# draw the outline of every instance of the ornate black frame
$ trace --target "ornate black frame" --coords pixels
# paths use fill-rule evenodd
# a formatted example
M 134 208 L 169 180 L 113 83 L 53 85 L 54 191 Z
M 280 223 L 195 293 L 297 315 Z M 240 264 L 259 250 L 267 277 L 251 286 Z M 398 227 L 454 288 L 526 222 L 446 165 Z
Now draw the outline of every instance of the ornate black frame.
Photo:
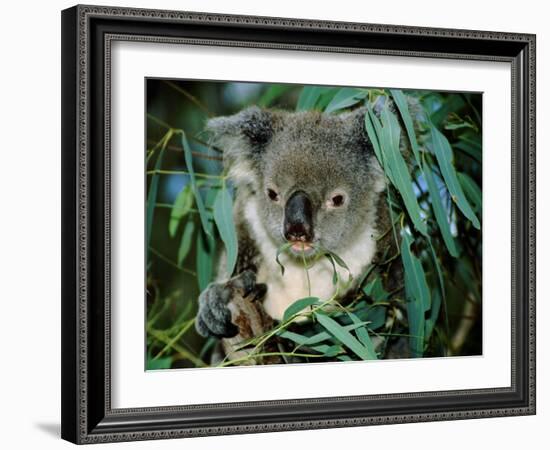
M 87 443 L 365 425 L 535 414 L 535 35 L 289 19 L 89 6 L 76 6 L 62 12 L 62 437 L 76 443 Z M 199 44 L 462 59 L 472 59 L 511 62 L 512 72 L 512 386 L 503 388 L 349 397 L 338 397 L 224 404 L 124 409 L 112 409 L 110 399 L 110 106 L 110 45 L 113 40 L 138 40 L 162 43 L 181 42 Z

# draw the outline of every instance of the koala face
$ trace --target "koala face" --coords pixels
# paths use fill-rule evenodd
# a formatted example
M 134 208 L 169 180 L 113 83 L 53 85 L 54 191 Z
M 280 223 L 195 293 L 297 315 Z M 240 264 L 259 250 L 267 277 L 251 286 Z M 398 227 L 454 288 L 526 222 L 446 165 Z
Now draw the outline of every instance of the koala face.
M 258 206 L 257 214 L 267 235 L 277 247 L 290 242 L 290 252 L 297 257 L 311 257 L 322 247 L 335 252 L 353 245 L 354 239 L 369 225 L 373 225 L 378 195 L 385 187 L 383 176 L 363 127 L 364 109 L 338 115 L 329 115 L 313 112 L 285 113 L 251 108 L 231 117 L 212 119 L 208 127 L 216 133 L 222 146 L 229 171 L 239 189 L 246 189 Z

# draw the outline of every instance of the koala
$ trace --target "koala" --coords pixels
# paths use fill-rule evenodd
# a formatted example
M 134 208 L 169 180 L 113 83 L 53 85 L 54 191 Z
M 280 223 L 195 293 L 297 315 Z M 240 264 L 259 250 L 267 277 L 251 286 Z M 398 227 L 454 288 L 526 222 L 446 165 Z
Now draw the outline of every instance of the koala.
M 253 295 L 261 305 L 261 317 L 280 322 L 287 307 L 300 298 L 315 296 L 324 301 L 336 294 L 342 302 L 356 291 L 361 276 L 371 264 L 376 264 L 398 252 L 397 243 L 392 233 L 386 190 L 386 180 L 364 127 L 365 107 L 339 114 L 327 114 L 316 111 L 290 112 L 250 107 L 234 115 L 210 119 L 206 124 L 215 144 L 223 149 L 225 170 L 235 186 L 234 218 L 238 237 L 239 252 L 234 273 L 226 273 L 222 266 L 217 280 L 209 285 L 200 295 L 196 326 L 198 333 L 205 337 L 230 338 L 238 333 L 238 327 L 232 320 L 230 305 L 234 297 Z M 304 260 L 314 260 L 322 247 L 336 254 L 347 264 L 353 280 L 350 284 L 348 270 L 337 266 L 339 283 L 333 284 L 333 266 L 327 258 L 318 258 L 308 271 L 309 281 L 304 268 Z M 399 258 L 395 258 L 388 278 L 383 281 L 388 291 L 402 288 L 402 266 Z M 280 254 L 279 259 L 285 269 L 283 274 L 276 260 L 278 249 L 288 243 L 288 251 Z M 378 115 L 383 105 L 377 102 L 374 110 Z M 392 101 L 385 99 L 391 109 L 396 111 Z M 401 140 L 404 146 L 408 141 L 403 133 Z M 369 277 L 377 276 L 376 269 Z

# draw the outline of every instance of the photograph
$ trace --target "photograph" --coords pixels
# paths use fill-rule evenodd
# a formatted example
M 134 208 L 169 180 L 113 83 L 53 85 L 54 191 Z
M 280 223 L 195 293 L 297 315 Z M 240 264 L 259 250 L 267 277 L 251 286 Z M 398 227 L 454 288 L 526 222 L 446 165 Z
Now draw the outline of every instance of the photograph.
M 403 89 L 398 86 L 328 86 L 218 80 L 145 78 L 144 196 L 146 265 L 145 271 L 145 370 L 154 370 L 319 363 L 341 363 L 391 359 L 469 357 L 483 355 L 482 192 L 483 93 L 471 92 Z

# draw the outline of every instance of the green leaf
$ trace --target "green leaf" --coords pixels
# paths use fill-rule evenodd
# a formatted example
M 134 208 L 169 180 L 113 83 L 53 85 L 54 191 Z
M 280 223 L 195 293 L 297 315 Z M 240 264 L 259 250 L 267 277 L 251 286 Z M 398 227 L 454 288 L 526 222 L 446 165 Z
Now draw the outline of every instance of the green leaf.
M 271 105 L 275 100 L 279 98 L 287 92 L 292 87 L 288 85 L 284 85 L 276 84 L 270 86 L 261 97 L 258 102 L 258 105 L 262 107 L 267 107 Z
M 412 118 L 411 118 L 406 98 L 402 91 L 397 89 L 390 89 L 390 91 L 396 104 L 404 123 L 407 133 L 418 167 L 421 167 L 420 151 L 416 136 Z
M 482 151 L 480 139 L 480 135 L 472 133 L 464 133 L 459 136 L 459 141 L 453 144 L 453 147 L 458 149 L 478 162 L 481 163 L 482 159 Z
M 349 278 L 348 279 L 348 284 L 354 278 L 349 268 L 345 262 L 336 254 L 328 250 L 323 248 L 322 251 L 325 257 L 331 262 L 333 269 L 333 273 L 332 282 L 335 286 L 338 282 L 338 273 L 336 268 L 336 264 L 348 271 Z
M 146 214 L 147 234 L 147 248 L 149 248 L 153 229 L 153 223 L 155 208 L 159 185 L 160 177 L 157 173 L 154 173 L 148 190 Z M 172 129 L 163 138 L 160 151 L 154 167 L 155 172 L 161 169 L 163 159 L 166 148 L 167 145 L 172 136 Z
M 366 285 L 362 289 L 364 293 L 376 302 L 384 301 L 389 298 L 389 293 L 385 290 L 379 277 L 376 277 Z
M 454 237 L 453 237 L 441 197 L 433 175 L 432 168 L 427 164 L 423 164 L 423 172 L 428 188 L 430 195 L 430 199 L 436 220 L 447 249 L 452 256 L 456 258 L 459 254 Z
M 281 268 L 281 275 L 284 275 L 285 269 L 283 264 L 281 263 L 279 258 L 280 254 L 286 252 L 292 245 L 292 243 L 286 243 L 277 249 L 276 257 L 276 261 L 277 263 Z
M 210 234 L 206 234 L 202 228 L 201 228 L 199 233 L 197 233 L 197 241 L 196 245 L 197 251 L 196 256 L 197 280 L 200 290 L 203 291 L 212 280 L 214 259 L 215 257 L 215 246 L 216 242 L 212 235 L 212 229 L 209 230 Z M 207 227 L 212 227 L 211 222 L 207 222 Z
M 326 88 L 321 95 L 316 104 L 315 107 L 316 110 L 323 111 L 332 100 L 335 95 L 339 89 L 334 87 L 330 88 Z
M 475 211 L 479 214 L 482 210 L 482 195 L 481 190 L 477 184 L 470 176 L 465 173 L 458 172 L 458 178 L 460 183 L 464 190 L 465 194 L 468 199 L 474 206 Z
M 453 201 L 462 212 L 466 218 L 470 220 L 475 228 L 480 229 L 480 223 L 466 198 L 458 179 L 456 171 L 453 164 L 453 153 L 450 145 L 446 137 L 432 125 L 431 130 L 433 148 L 442 174 L 447 187 L 451 195 Z
M 208 224 L 208 217 L 204 203 L 199 191 L 196 180 L 195 173 L 193 167 L 193 159 L 192 152 L 186 137 L 186 135 L 182 130 L 181 134 L 181 138 L 182 146 L 184 151 L 184 155 L 186 166 L 190 176 L 190 182 L 199 214 L 203 230 L 207 235 L 211 234 Z
M 401 251 L 405 275 L 405 290 L 407 298 L 407 312 L 411 337 L 410 342 L 411 353 L 415 357 L 422 356 L 424 343 L 425 312 L 429 310 L 431 305 L 431 300 L 423 268 L 420 261 L 411 251 L 410 246 L 412 241 L 410 236 L 406 233 L 403 233 L 401 247 Z
M 147 359 L 147 370 L 154 370 L 167 369 L 171 368 L 172 363 L 172 359 L 171 355 L 166 357 L 162 357 L 157 359 Z
M 233 215 L 233 204 L 231 196 L 226 188 L 224 183 L 222 188 L 218 192 L 213 206 L 214 212 L 214 220 L 218 229 L 221 238 L 225 245 L 227 262 L 226 269 L 228 276 L 232 275 L 236 264 L 238 252 L 238 243 Z
M 331 334 L 360 358 L 363 360 L 367 360 L 376 359 L 376 355 L 374 355 L 363 345 L 348 331 L 334 320 L 324 314 L 316 313 L 315 316 L 319 323 Z
M 328 88 L 323 87 L 313 86 L 307 86 L 302 89 L 299 97 L 297 102 L 296 111 L 302 111 L 314 109 L 320 97 Z
M 432 305 L 430 315 L 426 320 L 425 325 L 425 339 L 428 340 L 432 333 L 438 318 L 441 305 L 441 301 L 442 299 L 441 295 L 437 289 L 432 290 Z
M 444 128 L 447 130 L 455 130 L 465 128 L 471 128 L 475 130 L 475 126 L 471 123 L 467 122 L 463 122 L 459 123 L 449 123 L 445 124 Z
M 387 311 L 387 307 L 382 305 L 376 305 L 376 304 L 369 307 L 367 311 L 366 318 L 369 321 L 368 328 L 372 330 L 376 330 L 384 325 L 386 321 Z
M 195 228 L 195 224 L 193 220 L 188 220 L 185 226 L 184 230 L 178 251 L 177 262 L 178 265 L 181 265 L 190 251 L 192 239 Z
M 440 126 L 447 118 L 449 114 L 460 109 L 466 105 L 465 100 L 461 96 L 457 95 L 451 95 L 444 100 L 440 102 L 439 108 L 434 112 L 432 114 L 430 118 L 432 122 L 437 126 Z
M 277 334 L 283 338 L 288 339 L 300 345 L 309 346 L 314 345 L 332 338 L 331 334 L 325 331 L 316 334 L 311 336 L 304 336 L 297 333 L 286 330 Z M 347 331 L 352 331 L 360 327 L 368 324 L 369 323 L 364 321 L 359 324 L 352 324 L 343 327 Z
M 382 167 L 384 167 L 383 165 L 382 150 L 381 150 L 379 137 L 382 133 L 382 127 L 378 119 L 373 111 L 371 106 L 367 104 L 367 111 L 365 114 L 364 123 L 365 121 L 365 129 L 373 146 L 374 151 L 376 156 Z
M 375 351 L 374 346 L 371 339 L 365 326 L 361 326 L 355 330 L 355 332 L 360 341 L 363 345 L 368 351 L 371 356 L 374 356 L 370 359 L 378 359 L 377 353 Z M 360 324 L 361 322 L 357 316 L 350 312 L 348 315 L 352 320 L 354 324 Z
M 285 311 L 283 315 L 283 322 L 287 321 L 293 316 L 308 307 L 314 305 L 319 304 L 319 297 L 306 297 L 296 301 L 289 306 Z
M 331 346 L 324 344 L 316 346 L 312 347 L 309 347 L 310 349 L 318 352 L 324 355 L 325 357 L 330 358 L 335 356 L 343 352 L 343 347 L 339 345 L 329 345 Z
M 380 140 L 383 160 L 382 166 L 392 182 L 402 197 L 409 216 L 415 227 L 422 234 L 427 236 L 427 228 L 426 224 L 423 220 L 417 198 L 413 190 L 411 177 L 406 163 L 401 153 L 399 144 L 401 131 L 396 116 L 390 111 L 386 105 L 382 111 L 381 115 L 382 129 L 382 136 Z
M 175 201 L 171 210 L 169 225 L 169 236 L 174 237 L 177 231 L 177 229 L 182 218 L 191 210 L 193 203 L 193 195 L 191 185 L 187 184 L 179 193 Z
M 434 247 L 430 238 L 428 238 L 428 242 L 433 263 L 437 274 L 441 296 L 445 302 L 446 297 L 446 293 L 443 273 L 439 260 Z M 432 307 L 433 309 L 433 304 Z
M 362 90 L 355 88 L 347 88 L 347 87 L 339 90 L 330 102 L 325 109 L 325 113 L 331 113 L 343 109 L 347 108 L 356 104 L 365 98 L 368 94 L 367 90 Z

